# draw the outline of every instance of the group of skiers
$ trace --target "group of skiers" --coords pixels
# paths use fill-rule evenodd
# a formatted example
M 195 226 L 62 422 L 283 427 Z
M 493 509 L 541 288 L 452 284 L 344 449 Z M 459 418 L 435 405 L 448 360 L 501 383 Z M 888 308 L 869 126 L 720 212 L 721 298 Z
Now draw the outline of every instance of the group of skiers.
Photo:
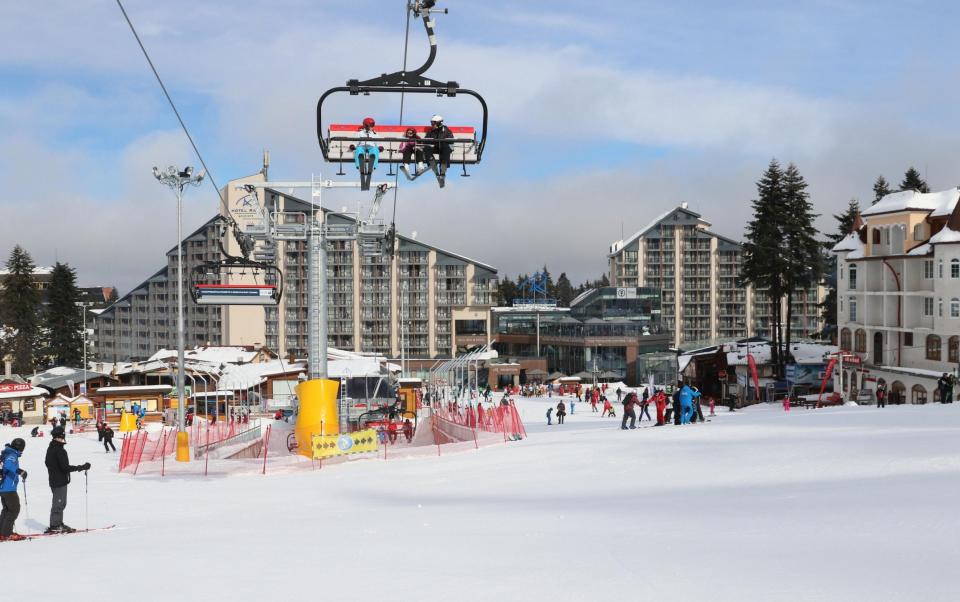
M 70 465 L 66 447 L 66 433 L 63 426 L 55 426 L 51 432 L 51 441 L 47 449 L 45 460 L 52 497 L 49 526 L 44 533 L 50 534 L 61 533 L 71 533 L 76 530 L 63 522 L 63 516 L 67 503 L 67 492 L 72 472 L 88 471 L 92 466 L 89 462 L 79 465 Z M 18 493 L 18 485 L 22 480 L 25 496 L 28 473 L 20 467 L 20 459 L 25 450 L 26 442 L 20 438 L 14 438 L 0 453 L 0 502 L 2 506 L 0 513 L 0 541 L 18 541 L 26 538 L 14 531 L 14 525 L 20 511 L 20 499 Z
M 705 419 L 701 405 L 701 394 L 698 389 L 680 381 L 670 398 L 671 407 L 668 407 L 668 396 L 664 390 L 656 390 L 650 396 L 650 388 L 644 387 L 640 397 L 634 392 L 625 392 L 619 387 L 616 392 L 617 399 L 623 406 L 621 430 L 637 429 L 636 422 L 642 422 L 644 416 L 653 423 L 649 408 L 650 403 L 654 404 L 656 411 L 656 426 L 661 426 L 672 420 L 677 425 L 694 423 Z M 587 391 L 586 397 L 591 405 L 593 412 L 597 412 L 597 405 L 602 401 L 603 410 L 601 416 L 616 417 L 616 411 L 610 400 L 602 393 L 600 387 Z M 556 407 L 557 424 L 563 424 L 566 413 L 566 405 L 562 398 Z M 552 425 L 554 407 L 548 407 L 546 413 L 547 425 Z M 710 399 L 710 414 L 714 413 L 714 402 Z M 571 400 L 571 414 L 575 403 Z
M 15 412 L 11 410 L 2 410 L 0 413 L 0 425 L 7 425 L 16 427 L 23 425 L 23 414 L 22 410 Z

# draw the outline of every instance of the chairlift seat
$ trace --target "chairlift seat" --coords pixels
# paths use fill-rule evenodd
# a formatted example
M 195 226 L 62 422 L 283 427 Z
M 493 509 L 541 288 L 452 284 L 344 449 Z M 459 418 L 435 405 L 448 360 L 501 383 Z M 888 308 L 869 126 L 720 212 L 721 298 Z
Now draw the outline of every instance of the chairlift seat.
M 362 141 L 376 144 L 383 149 L 380 153 L 380 162 L 397 164 L 402 163 L 401 145 L 408 140 L 403 137 L 406 130 L 412 128 L 423 138 L 431 128 L 426 126 L 379 125 L 373 129 L 378 134 L 378 138 L 362 138 Z M 361 139 L 358 133 L 362 126 L 358 124 L 331 124 L 327 131 L 327 139 L 329 160 L 333 162 L 354 162 L 354 151 L 349 147 L 358 145 Z M 453 135 L 453 139 L 446 139 L 451 145 L 450 164 L 478 164 L 476 131 L 474 127 L 462 126 L 448 126 Z
M 279 304 L 279 292 L 277 286 L 271 285 L 223 284 L 195 284 L 194 288 L 196 303 L 200 305 L 253 305 L 270 306 Z

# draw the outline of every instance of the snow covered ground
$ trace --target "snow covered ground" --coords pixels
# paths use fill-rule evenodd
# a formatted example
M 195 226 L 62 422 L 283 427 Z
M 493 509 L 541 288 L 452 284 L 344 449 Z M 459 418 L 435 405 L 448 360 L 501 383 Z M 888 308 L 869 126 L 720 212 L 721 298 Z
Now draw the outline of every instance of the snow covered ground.
M 960 406 L 846 407 L 785 412 L 778 406 L 756 407 L 730 414 L 725 412 L 706 424 L 620 431 L 618 419 L 602 419 L 581 403 L 563 426 L 544 426 L 543 413 L 557 398 L 518 401 L 530 437 L 525 441 L 434 457 L 360 461 L 313 470 L 308 465 L 271 474 L 203 477 L 116 474 L 116 456 L 105 457 L 93 434 L 69 438 L 71 462 L 91 461 L 89 524 L 120 524 L 114 531 L 0 544 L 4 570 L 3 600 L 95 600 L 105 595 L 138 600 L 284 599 L 497 600 L 960 600 L 960 582 L 951 574 L 960 556 Z M 23 465 L 30 473 L 28 511 L 17 524 L 22 533 L 45 528 L 51 499 L 42 462 L 47 440 L 28 439 Z M 83 474 L 72 483 L 66 521 L 77 528 L 85 526 Z M 0 428 L 3 442 L 27 430 Z

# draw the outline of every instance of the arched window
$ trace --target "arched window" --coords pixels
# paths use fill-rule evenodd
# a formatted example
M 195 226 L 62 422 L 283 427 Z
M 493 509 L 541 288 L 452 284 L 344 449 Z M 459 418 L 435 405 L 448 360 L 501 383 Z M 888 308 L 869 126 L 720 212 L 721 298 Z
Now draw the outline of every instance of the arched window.
M 847 328 L 842 328 L 840 335 L 840 346 L 842 350 L 846 351 L 850 351 L 851 347 L 851 331 Z
M 912 387 L 912 395 L 911 402 L 914 404 L 923 404 L 927 403 L 927 390 L 921 385 L 917 384 Z
M 952 363 L 960 363 L 960 337 L 956 336 L 951 336 L 948 340 L 948 361 Z
M 941 340 L 939 336 L 930 334 L 926 337 L 926 359 L 928 360 L 941 361 Z
M 849 289 L 856 289 L 857 283 L 857 268 L 856 264 L 851 263 L 849 266 Z
M 895 381 L 891 384 L 890 391 L 890 396 L 889 401 L 893 404 L 901 404 L 905 402 L 906 390 L 905 385 L 900 381 Z
M 873 229 L 872 240 L 872 244 L 880 244 L 881 240 L 881 236 L 880 231 L 877 227 Z
M 865 330 L 861 329 L 856 329 L 854 337 L 854 351 L 864 353 L 866 352 L 866 334 Z

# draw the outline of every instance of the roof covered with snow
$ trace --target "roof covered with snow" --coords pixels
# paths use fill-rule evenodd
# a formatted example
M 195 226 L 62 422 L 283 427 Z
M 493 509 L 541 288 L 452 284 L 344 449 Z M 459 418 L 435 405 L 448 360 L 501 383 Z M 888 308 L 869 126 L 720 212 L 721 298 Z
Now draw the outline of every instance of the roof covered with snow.
M 935 216 L 945 216 L 950 214 L 960 197 L 960 191 L 956 187 L 944 191 L 927 193 L 923 193 L 910 190 L 897 192 L 886 195 L 880 201 L 863 211 L 861 215 L 868 216 L 894 212 L 914 210 L 929 211 Z
M 933 244 L 960 243 L 960 232 L 954 230 L 949 227 L 945 227 L 930 238 L 929 243 Z
M 844 252 L 863 251 L 865 245 L 864 244 L 857 233 L 850 233 L 830 249 L 835 253 Z
M 744 365 L 748 363 L 747 356 L 748 350 L 757 364 L 769 363 L 771 359 L 771 345 L 767 342 L 752 342 L 748 343 L 738 343 L 723 345 L 727 355 L 727 365 Z M 825 355 L 838 352 L 838 346 L 814 343 L 793 343 L 790 347 L 793 356 L 797 364 L 823 364 Z
M 682 212 L 686 213 L 707 227 L 712 225 L 701 218 L 701 214 L 695 212 L 689 209 L 684 202 L 684 204 L 670 209 L 658 215 L 650 222 L 626 240 L 621 240 L 616 242 L 611 245 L 609 256 L 612 256 L 644 235 L 657 226 L 662 221 L 666 219 L 675 212 Z

